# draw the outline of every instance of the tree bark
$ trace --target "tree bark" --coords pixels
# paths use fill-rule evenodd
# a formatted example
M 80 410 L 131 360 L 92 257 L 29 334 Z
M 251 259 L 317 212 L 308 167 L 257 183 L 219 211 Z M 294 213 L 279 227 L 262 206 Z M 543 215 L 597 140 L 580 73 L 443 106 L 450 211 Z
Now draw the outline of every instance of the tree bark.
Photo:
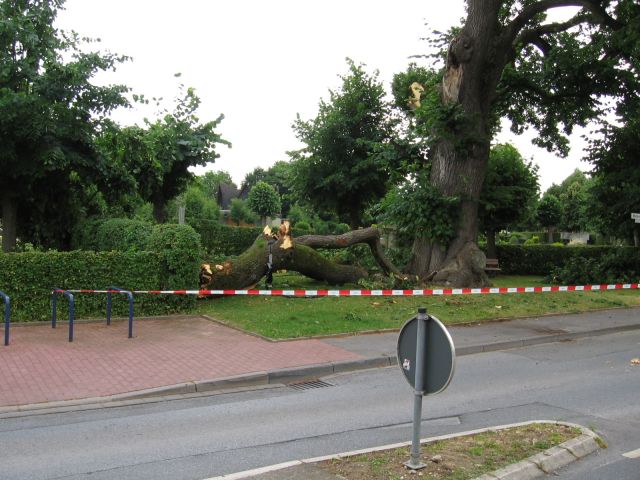
M 372 253 L 377 262 L 386 274 L 394 274 L 398 276 L 403 276 L 399 270 L 385 255 L 380 241 L 381 233 L 379 229 L 370 226 L 369 228 L 354 230 L 341 235 L 330 235 L 326 236 L 314 235 L 307 235 L 295 238 L 296 245 L 304 245 L 313 248 L 335 249 L 344 248 L 360 243 L 369 245 Z
M 13 251 L 15 249 L 17 238 L 17 209 L 18 205 L 16 199 L 8 192 L 3 192 L 2 197 L 2 250 L 6 253 Z
M 450 286 L 462 287 L 491 285 L 483 269 L 484 255 L 477 246 L 478 224 L 478 203 L 488 163 L 491 134 L 491 110 L 497 84 L 506 61 L 506 49 L 497 49 L 496 32 L 500 31 L 498 23 L 498 11 L 501 2 L 494 0 L 469 0 L 468 13 L 464 28 L 450 43 L 445 72 L 441 87 L 441 102 L 443 106 L 458 104 L 465 118 L 457 125 L 447 126 L 452 130 L 441 136 L 432 151 L 430 185 L 446 196 L 454 196 L 460 199 L 458 222 L 454 237 L 446 246 L 424 239 L 416 239 L 413 246 L 410 273 L 417 275 L 421 278 Z
M 328 260 L 313 249 L 297 239 L 291 239 L 289 232 L 281 229 L 281 233 L 276 237 L 268 233 L 259 236 L 250 248 L 234 260 L 229 260 L 217 265 L 202 265 L 200 279 L 200 288 L 205 289 L 242 289 L 254 287 L 269 271 L 269 256 L 271 253 L 271 271 L 284 270 L 296 271 L 308 277 L 333 284 L 353 283 L 368 277 L 368 273 L 360 267 L 336 264 Z M 328 237 L 311 236 L 305 240 L 311 244 L 318 242 L 328 245 L 332 243 Z M 329 246 L 325 248 L 340 248 L 334 241 L 334 247 Z

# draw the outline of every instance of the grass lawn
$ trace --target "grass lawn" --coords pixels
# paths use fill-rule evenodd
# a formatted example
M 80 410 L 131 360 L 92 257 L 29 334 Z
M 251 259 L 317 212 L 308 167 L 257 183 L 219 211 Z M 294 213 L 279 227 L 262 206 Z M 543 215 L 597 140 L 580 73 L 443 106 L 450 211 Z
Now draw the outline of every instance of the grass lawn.
M 565 313 L 574 313 L 604 309 L 636 306 L 640 305 L 640 293 L 636 290 L 616 290 L 614 291 L 570 292 L 404 297 L 333 297 L 299 298 L 248 296 L 232 296 L 199 300 L 197 308 L 199 314 L 205 314 L 223 322 L 241 329 L 275 339 L 280 339 L 349 333 L 385 329 L 398 329 L 423 306 L 445 324 L 474 323 L 491 320 Z M 274 289 L 361 289 L 356 285 L 330 286 L 292 273 L 274 275 Z M 495 276 L 492 280 L 495 287 L 520 287 L 545 285 L 541 276 Z

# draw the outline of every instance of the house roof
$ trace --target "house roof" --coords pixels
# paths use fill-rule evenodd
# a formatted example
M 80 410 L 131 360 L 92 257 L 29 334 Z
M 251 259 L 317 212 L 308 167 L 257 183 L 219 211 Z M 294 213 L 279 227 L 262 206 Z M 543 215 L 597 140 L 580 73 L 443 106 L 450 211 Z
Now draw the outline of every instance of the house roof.
M 218 204 L 221 209 L 230 209 L 231 200 L 238 197 L 239 191 L 232 185 L 224 183 L 220 183 L 218 187 L 217 195 L 216 200 Z

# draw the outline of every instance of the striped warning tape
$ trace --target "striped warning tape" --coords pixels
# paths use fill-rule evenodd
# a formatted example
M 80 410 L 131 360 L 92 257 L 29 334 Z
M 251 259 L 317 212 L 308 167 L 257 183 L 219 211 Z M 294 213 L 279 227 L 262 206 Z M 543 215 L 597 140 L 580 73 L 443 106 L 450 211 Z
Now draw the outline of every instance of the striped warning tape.
M 500 294 L 521 293 L 570 292 L 591 291 L 600 291 L 634 289 L 640 289 L 640 283 L 632 284 L 610 284 L 571 286 L 514 287 L 486 288 L 433 289 L 396 290 L 394 289 L 374 290 L 260 290 L 253 289 L 247 290 L 132 290 L 132 294 L 151 294 L 217 296 L 245 295 L 254 296 L 320 297 L 346 297 L 369 296 L 421 296 L 454 295 Z M 81 289 L 55 290 L 56 294 L 64 291 L 72 293 L 127 293 L 120 290 L 97 290 Z

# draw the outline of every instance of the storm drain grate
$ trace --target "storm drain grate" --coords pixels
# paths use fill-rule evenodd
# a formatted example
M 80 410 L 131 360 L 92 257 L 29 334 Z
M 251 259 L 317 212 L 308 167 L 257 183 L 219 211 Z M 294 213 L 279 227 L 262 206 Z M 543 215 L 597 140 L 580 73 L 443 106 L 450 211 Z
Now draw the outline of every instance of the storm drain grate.
M 312 380 L 303 382 L 290 384 L 289 387 L 296 390 L 306 390 L 324 388 L 333 386 L 332 384 L 325 382 L 321 380 Z

